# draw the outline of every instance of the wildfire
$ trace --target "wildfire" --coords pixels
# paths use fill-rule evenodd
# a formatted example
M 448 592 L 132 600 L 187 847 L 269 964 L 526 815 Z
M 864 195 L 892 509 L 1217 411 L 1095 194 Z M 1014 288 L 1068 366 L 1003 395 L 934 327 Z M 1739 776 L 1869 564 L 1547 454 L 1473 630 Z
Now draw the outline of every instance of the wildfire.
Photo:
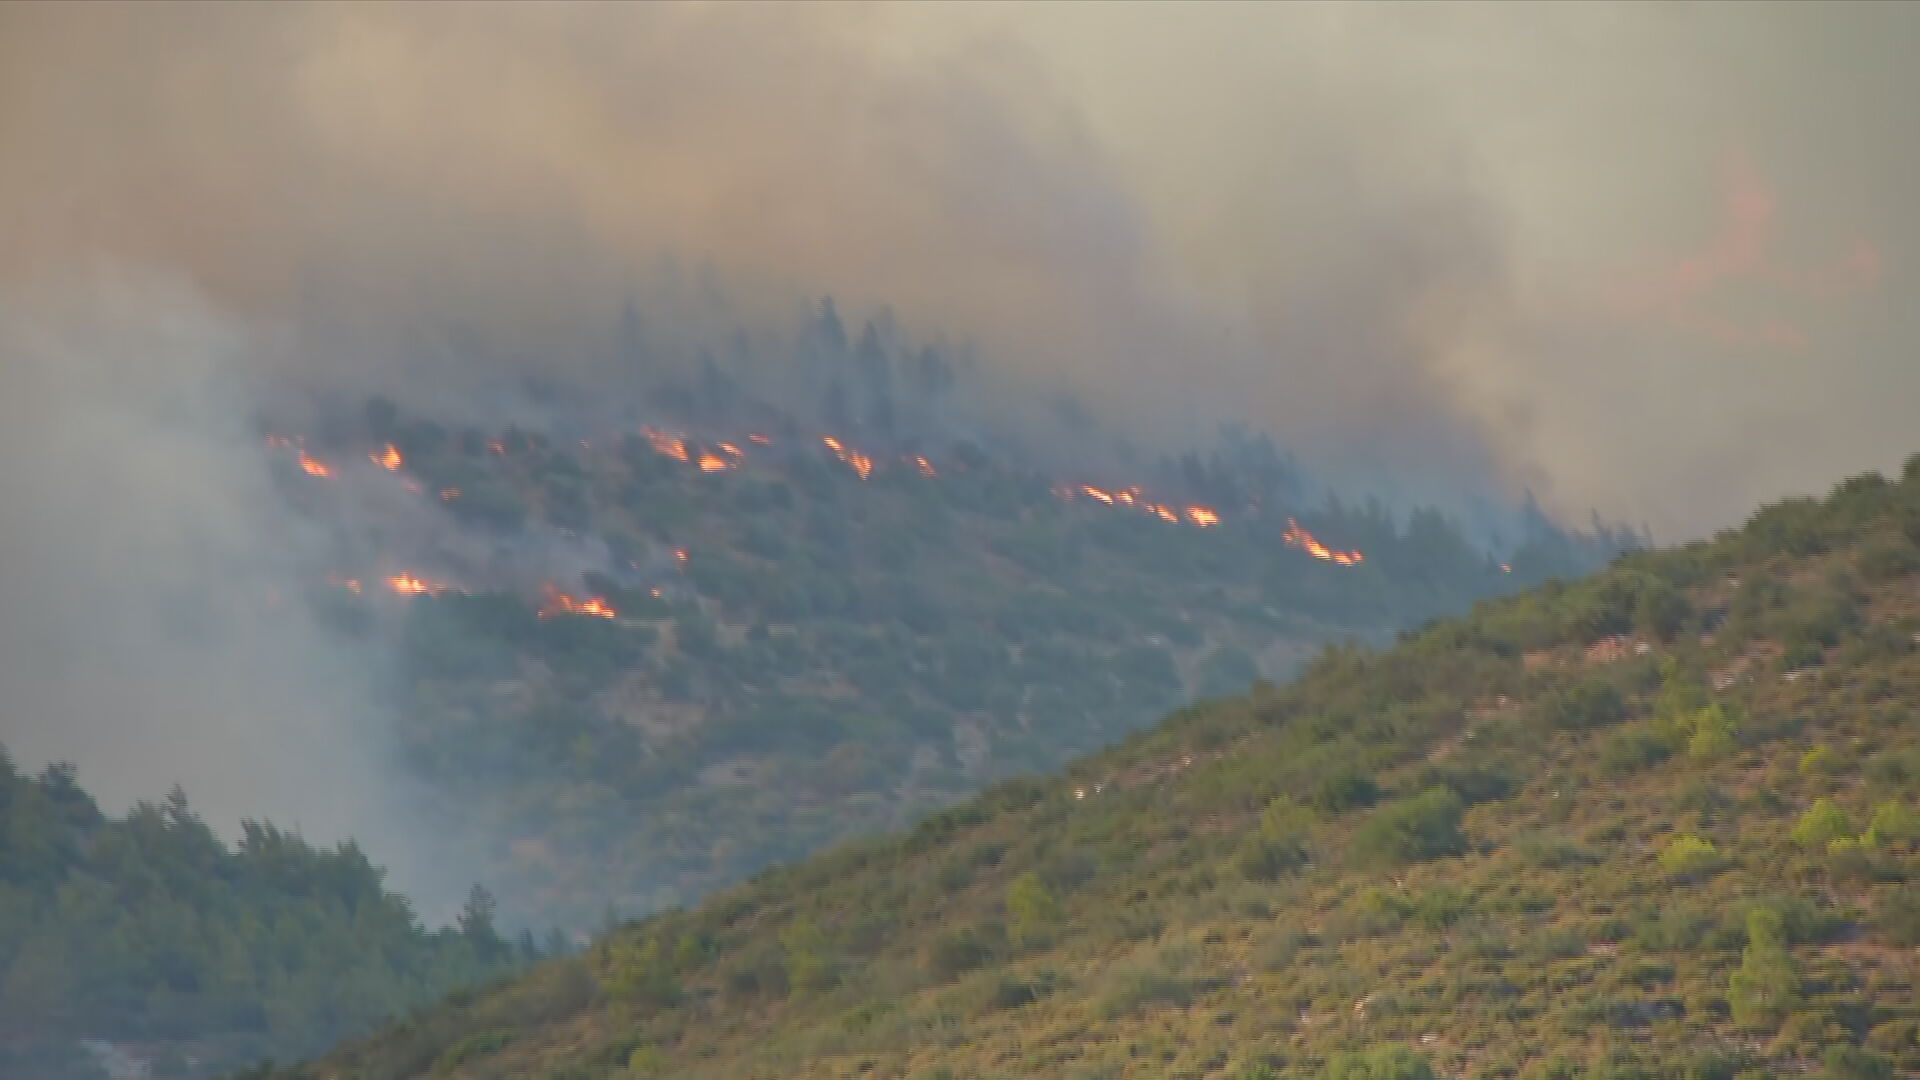
M 698 462 L 698 466 L 701 471 L 708 473 L 724 471 L 734 467 L 734 463 L 725 458 L 703 450 L 700 455 Z
M 684 439 L 679 436 L 659 432 L 649 427 L 642 427 L 642 433 L 648 440 L 656 452 L 683 463 L 690 463 L 690 458 Z
M 838 458 L 852 468 L 861 479 L 866 480 L 873 471 L 872 457 L 847 448 L 834 437 L 824 436 L 821 441 Z
M 299 465 L 305 473 L 316 478 L 329 479 L 333 477 L 333 470 L 328 466 L 311 458 L 303 450 L 299 452 Z
M 1080 490 L 1090 497 L 1109 505 L 1113 505 L 1116 501 L 1114 496 L 1102 490 L 1089 485 L 1082 485 Z
M 388 577 L 385 582 L 391 590 L 403 596 L 428 595 L 436 596 L 448 591 L 448 586 L 426 582 L 412 576 L 403 574 Z
M 1503 574 L 1511 574 L 1512 572 L 1510 565 L 1502 563 L 1504 564 L 1500 564 L 1500 569 Z
M 684 565 L 688 560 L 688 556 L 686 550 L 676 550 L 675 555 L 677 561 Z
M 577 600 L 549 585 L 543 588 L 544 603 L 537 617 L 545 618 L 561 615 L 581 615 L 612 619 L 616 618 L 617 612 L 601 597 L 591 596 L 583 600 Z
M 1282 538 L 1287 545 L 1298 547 L 1314 558 L 1344 566 L 1356 566 L 1364 562 L 1364 555 L 1357 551 L 1346 552 L 1329 549 L 1300 526 L 1293 518 L 1289 518 L 1287 530 Z
M 383 452 L 369 454 L 370 460 L 391 472 L 397 472 L 403 465 L 403 458 L 394 443 L 386 443 Z
M 937 476 L 937 472 L 928 459 L 923 456 L 916 455 L 911 459 L 923 476 L 932 477 Z
M 1220 524 L 1220 519 L 1214 512 L 1202 507 L 1187 507 L 1186 511 L 1188 519 L 1192 524 L 1203 527 L 1216 526 Z
M 487 443 L 487 449 L 491 452 L 497 455 L 505 455 L 505 449 L 503 443 L 498 439 L 489 439 Z

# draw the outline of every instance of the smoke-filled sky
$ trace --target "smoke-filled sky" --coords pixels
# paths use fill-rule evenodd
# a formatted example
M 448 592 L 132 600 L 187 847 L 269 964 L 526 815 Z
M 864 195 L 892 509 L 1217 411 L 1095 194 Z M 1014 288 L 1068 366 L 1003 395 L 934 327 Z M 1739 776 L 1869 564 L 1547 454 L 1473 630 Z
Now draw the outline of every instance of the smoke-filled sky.
M 888 304 L 912 325 L 971 339 L 1000 371 L 1069 389 L 1126 429 L 1172 443 L 1225 419 L 1268 429 L 1312 468 L 1398 487 L 1531 486 L 1551 509 L 1647 522 L 1665 540 L 1733 524 L 1758 501 L 1810 489 L 1918 451 L 1920 307 L 1904 302 L 1920 252 L 1910 101 L 1920 96 L 1920 12 L 1908 5 L 1286 5 L 12 4 L 0 8 L 0 399 L 5 399 L 7 524 L 0 538 L 0 599 L 12 634 L 52 604 L 50 574 L 102 573 L 144 550 L 166 559 L 209 521 L 252 528 L 251 479 L 219 465 L 217 417 L 233 396 L 276 375 L 374 381 L 422 400 L 424 341 L 486 341 L 485 355 L 448 353 L 430 371 L 438 381 L 599 357 L 625 297 L 655 295 L 663 264 L 707 269 L 726 282 L 737 312 L 787 312 L 798 297 L 832 294 L 852 312 Z M 138 491 L 138 512 L 46 481 L 66 447 L 95 491 Z M 11 647 L 0 672 L 50 703 L 62 684 Z M 137 440 L 158 430 L 189 441 L 163 460 Z M 152 691 L 131 665 L 124 694 Z

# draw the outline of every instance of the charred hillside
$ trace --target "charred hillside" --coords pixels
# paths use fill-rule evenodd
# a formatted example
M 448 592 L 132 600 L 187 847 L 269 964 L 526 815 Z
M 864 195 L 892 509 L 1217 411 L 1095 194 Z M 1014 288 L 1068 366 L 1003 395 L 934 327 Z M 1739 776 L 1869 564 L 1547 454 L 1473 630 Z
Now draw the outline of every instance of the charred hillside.
M 1376 504 L 1304 503 L 1282 456 L 1263 440 L 1122 475 L 1040 471 L 963 440 L 903 436 L 866 423 L 839 434 L 743 397 L 710 373 L 705 394 L 669 383 L 653 397 L 688 411 L 679 423 L 496 429 L 441 423 L 378 399 L 303 433 L 269 430 L 265 446 L 295 514 L 336 536 L 333 562 L 307 596 L 341 633 L 377 645 L 402 755 L 429 792 L 427 815 L 517 917 L 595 926 L 609 905 L 631 913 L 670 905 L 847 837 L 894 828 L 1012 773 L 1044 770 L 1127 735 L 1181 704 L 1287 676 L 1325 641 L 1375 639 L 1488 594 L 1595 564 L 1630 536 L 1569 534 L 1539 519 L 1523 544 L 1495 556 L 1435 511 L 1398 519 Z
M 1395 1076 L 1884 1076 L 1920 1068 L 1913 945 L 1920 940 L 1920 768 L 1912 703 L 1920 694 L 1920 457 L 1896 484 L 1871 474 L 1843 483 L 1827 498 L 1780 502 L 1709 543 L 1624 557 L 1582 582 L 1548 584 L 1404 634 L 1392 648 L 1328 647 L 1292 683 L 1182 709 L 1155 727 L 1048 777 L 1011 779 L 888 837 L 858 842 L 734 886 L 689 909 L 656 915 L 494 990 L 450 1000 L 307 1066 L 263 1073 L 284 1079 L 531 1076 L 563 1080 L 618 1077 Z

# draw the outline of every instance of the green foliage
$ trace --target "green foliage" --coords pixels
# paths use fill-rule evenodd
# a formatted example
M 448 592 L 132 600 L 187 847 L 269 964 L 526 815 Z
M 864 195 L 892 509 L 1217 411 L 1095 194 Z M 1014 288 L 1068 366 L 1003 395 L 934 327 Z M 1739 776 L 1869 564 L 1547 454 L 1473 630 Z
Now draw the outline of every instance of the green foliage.
M 1312 804 L 1322 815 L 1332 816 L 1352 809 L 1370 806 L 1378 799 L 1379 787 L 1368 773 L 1354 765 L 1346 765 L 1337 768 L 1318 783 L 1314 789 Z
M 1684 882 L 1697 881 L 1726 867 L 1726 858 L 1711 842 L 1697 836 L 1683 835 L 1672 840 L 1659 856 L 1660 867 L 1674 880 Z
M 1395 1044 L 1356 1052 L 1343 1051 L 1332 1056 L 1320 1073 L 1321 1080 L 1434 1080 L 1436 1075 L 1427 1059 L 1407 1047 Z
M 1008 914 L 1008 934 L 1013 943 L 1024 947 L 1042 945 L 1062 918 L 1062 908 L 1037 872 L 1028 870 L 1015 877 L 1008 887 L 1005 902 Z
M 1755 907 L 1747 915 L 1747 943 L 1740 966 L 1730 978 L 1727 996 L 1734 1021 L 1744 1027 L 1772 1027 L 1799 1005 L 1800 983 L 1793 957 L 1786 949 L 1782 919 L 1778 912 L 1766 907 Z
M 603 991 L 614 1000 L 632 1002 L 655 1008 L 667 1007 L 679 1000 L 681 989 L 671 961 L 656 936 L 638 940 L 623 934 L 607 945 L 606 964 L 601 983 Z
M 1822 797 L 1813 803 L 1794 826 L 1791 835 L 1796 843 L 1811 849 L 1825 850 L 1833 840 L 1853 836 L 1854 825 L 1850 817 L 1830 798 Z
M 1821 1060 L 1823 1076 L 1829 1080 L 1890 1080 L 1897 1075 L 1894 1062 L 1886 1056 L 1845 1043 L 1830 1045 L 1823 1053 Z
M 810 993 L 828 989 L 837 981 L 837 973 L 825 935 L 812 920 L 803 916 L 792 923 L 781 933 L 780 940 L 785 952 L 785 967 L 789 986 L 797 992 Z
M 1558 730 L 1577 731 L 1609 725 L 1624 719 L 1626 712 L 1625 702 L 1619 691 L 1608 682 L 1598 679 L 1589 679 L 1575 683 L 1550 699 L 1545 708 L 1545 723 Z
M 1696 759 L 1712 759 L 1725 754 L 1736 745 L 1740 732 L 1739 718 L 1735 711 L 1718 702 L 1698 710 L 1685 719 L 1688 732 L 1687 746 L 1689 755 Z
M 1447 788 L 1431 788 L 1419 794 L 1384 805 L 1378 809 L 1354 832 L 1351 851 L 1362 861 L 1377 863 L 1402 863 L 1462 854 L 1468 845 L 1460 829 L 1463 806 L 1458 794 Z
M 0 1043 L 18 1041 L 33 1056 L 106 1033 L 161 1042 L 194 1039 L 193 1055 L 219 1068 L 269 1054 L 293 1057 L 308 1054 L 460 986 L 509 972 L 530 957 L 498 937 L 485 890 L 476 890 L 457 927 L 425 931 L 406 900 L 382 889 L 382 874 L 352 842 L 324 850 L 270 825 L 247 821 L 233 850 L 221 843 L 177 787 L 161 803 L 139 803 L 122 818 L 103 816 L 68 766 L 53 766 L 37 777 L 20 774 L 0 747 Z
M 1861 838 L 1864 845 L 1873 848 L 1897 847 L 1911 845 L 1920 840 L 1920 815 L 1904 800 L 1893 798 L 1877 805 Z

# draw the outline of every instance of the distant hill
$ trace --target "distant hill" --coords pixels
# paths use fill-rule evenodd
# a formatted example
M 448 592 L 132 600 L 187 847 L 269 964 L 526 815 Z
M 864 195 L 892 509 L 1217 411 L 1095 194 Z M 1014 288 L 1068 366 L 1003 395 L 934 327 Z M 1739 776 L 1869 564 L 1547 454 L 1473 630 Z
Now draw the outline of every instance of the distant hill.
M 1406 633 L 1391 648 L 1328 647 L 1290 684 L 1194 706 L 1053 776 L 1013 778 L 887 837 L 856 842 L 722 891 L 695 907 L 645 919 L 493 990 L 448 1001 L 306 1066 L 262 1073 L 287 1080 L 444 1078 L 1067 1077 L 1884 1077 L 1920 1072 L 1915 980 L 1920 929 L 1920 720 L 1920 456 L 1895 484 L 1873 474 L 1759 511 L 1745 527 L 1678 550 L 1629 555 L 1579 583 L 1554 582 Z
M 268 1056 L 310 1053 L 451 990 L 512 971 L 540 953 L 530 942 L 515 946 L 496 933 L 485 892 L 476 893 L 457 926 L 432 932 L 422 928 L 405 900 L 381 888 L 381 875 L 352 844 L 323 851 L 266 824 L 248 824 L 235 851 L 221 845 L 177 789 L 160 804 L 141 804 L 121 819 L 103 816 L 69 767 L 55 766 L 36 776 L 20 774 L 0 747 L 0 1076 L 33 1080 L 105 1075 L 81 1043 L 93 1040 L 103 1056 L 150 1063 L 159 1077 L 196 1075 Z
M 377 643 L 392 661 L 394 713 L 409 765 L 434 794 L 435 835 L 467 842 L 474 875 L 498 890 L 510 915 L 596 927 L 609 903 L 631 913 L 669 906 L 851 836 L 886 830 L 1016 772 L 1044 770 L 1127 735 L 1183 703 L 1287 676 L 1326 641 L 1374 640 L 1493 592 L 1596 566 L 1632 536 L 1565 533 L 1542 519 L 1498 557 L 1469 542 L 1456 524 L 1429 510 L 1400 521 L 1376 505 L 1300 504 L 1283 458 L 1266 442 L 1242 440 L 1221 453 L 1145 470 L 1135 481 L 1045 474 L 960 441 L 824 433 L 773 407 L 738 405 L 718 418 L 672 388 L 655 395 L 687 409 L 700 425 L 543 432 L 449 427 L 377 399 L 311 438 L 274 432 L 267 440 L 292 507 L 343 537 L 338 564 L 311 592 L 334 626 Z

